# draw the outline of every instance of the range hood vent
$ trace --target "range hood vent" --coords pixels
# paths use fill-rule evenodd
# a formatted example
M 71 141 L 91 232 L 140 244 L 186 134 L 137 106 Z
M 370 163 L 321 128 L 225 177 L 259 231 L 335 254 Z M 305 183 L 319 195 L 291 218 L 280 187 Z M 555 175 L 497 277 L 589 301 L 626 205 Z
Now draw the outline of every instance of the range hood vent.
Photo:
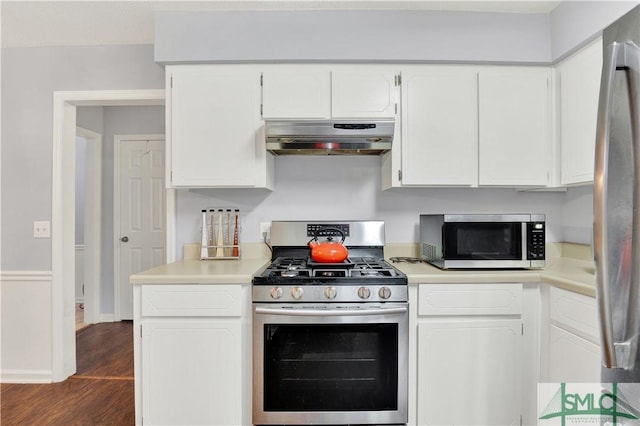
M 394 131 L 394 120 L 339 120 L 297 121 L 267 120 L 265 123 L 266 149 L 277 155 L 379 155 L 391 149 Z

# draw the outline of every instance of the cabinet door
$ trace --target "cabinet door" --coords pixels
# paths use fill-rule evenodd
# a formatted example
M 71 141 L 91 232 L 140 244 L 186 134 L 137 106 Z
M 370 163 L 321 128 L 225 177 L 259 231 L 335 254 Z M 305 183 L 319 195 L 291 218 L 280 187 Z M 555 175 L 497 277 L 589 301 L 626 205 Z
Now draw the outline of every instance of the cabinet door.
M 293 67 L 279 67 L 271 69 L 265 69 L 262 73 L 263 119 L 276 119 L 280 118 L 287 119 L 328 119 L 331 115 L 331 74 L 329 69 L 323 68 Z
M 425 425 L 495 425 L 520 424 L 521 406 L 521 320 L 505 320 L 420 322 L 418 326 L 418 425 Z
M 228 66 L 191 65 L 167 67 L 169 92 L 167 114 L 170 139 L 168 154 L 170 158 L 171 172 L 168 182 L 177 187 L 268 187 L 269 154 L 265 151 L 263 138 L 259 137 L 261 126 L 259 107 L 260 101 L 259 71 L 244 67 Z
M 397 90 L 396 81 L 397 73 L 380 70 L 359 69 L 355 67 L 353 68 L 336 70 L 332 71 L 331 80 L 331 88 L 332 118 L 394 118 L 396 114 Z
M 173 321 L 146 321 L 142 323 L 142 366 L 143 423 L 153 425 L 237 425 L 242 423 L 241 324 L 239 320 Z
M 402 185 L 452 185 L 477 186 L 478 113 L 477 94 L 477 71 L 473 69 L 446 67 L 427 67 L 420 70 L 413 70 L 403 73 L 402 92 Z
M 550 70 L 546 68 L 514 68 L 504 67 L 496 70 L 481 70 L 479 76 L 479 184 L 497 186 L 544 186 L 548 184 L 551 161 L 552 144 L 550 126 Z
M 561 181 L 562 185 L 593 182 L 597 111 L 598 107 L 600 80 L 602 65 L 602 40 L 598 39 L 560 64 L 557 70 L 559 78 L 560 94 L 560 123 L 561 153 Z
M 548 382 L 581 383 L 596 383 L 600 382 L 601 352 L 599 346 L 591 342 L 552 324 L 549 333 L 549 373 Z

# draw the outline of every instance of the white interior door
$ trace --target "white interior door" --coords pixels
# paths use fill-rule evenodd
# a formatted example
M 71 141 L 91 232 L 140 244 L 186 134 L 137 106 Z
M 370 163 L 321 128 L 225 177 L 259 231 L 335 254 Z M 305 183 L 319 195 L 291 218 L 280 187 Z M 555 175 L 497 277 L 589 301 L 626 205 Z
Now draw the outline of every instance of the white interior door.
M 116 262 L 117 279 L 115 295 L 116 303 L 115 309 L 116 319 L 133 319 L 133 298 L 132 290 L 128 276 L 165 263 L 165 235 L 166 231 L 165 198 L 166 194 L 164 178 L 165 152 L 164 139 L 130 139 L 120 138 L 119 143 L 119 204 L 119 227 L 115 228 L 116 243 L 119 253 Z

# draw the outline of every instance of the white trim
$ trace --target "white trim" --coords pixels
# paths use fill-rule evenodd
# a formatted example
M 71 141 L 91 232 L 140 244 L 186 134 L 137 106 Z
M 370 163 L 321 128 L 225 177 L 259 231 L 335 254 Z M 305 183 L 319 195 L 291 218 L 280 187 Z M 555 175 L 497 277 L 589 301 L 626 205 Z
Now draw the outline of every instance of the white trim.
M 18 360 L 23 358 L 23 351 L 29 348 L 42 348 L 41 341 L 50 341 L 51 331 L 49 324 L 49 308 L 51 301 L 52 271 L 15 271 L 5 270 L 0 272 L 0 299 L 7 303 L 2 310 L 2 320 L 10 324 L 15 324 L 16 328 L 2 334 L 2 352 L 4 360 L 11 359 L 0 371 L 0 383 L 52 383 L 51 361 L 48 353 L 36 353 L 30 354 L 30 367 L 37 367 L 30 369 L 24 369 Z M 25 321 L 32 322 L 26 326 Z M 10 365 L 18 361 L 18 365 Z
M 51 281 L 53 275 L 51 271 L 0 271 L 0 282 L 9 281 Z
M 176 194 L 177 190 L 168 188 L 167 187 L 165 203 L 166 201 L 166 232 L 165 251 L 167 264 L 176 261 L 176 225 L 177 221 L 176 214 Z M 165 167 L 168 169 L 169 165 L 165 163 Z M 167 141 L 165 139 L 165 151 Z M 168 185 L 166 181 L 164 185 Z
M 151 106 L 156 105 L 161 106 L 165 104 L 165 89 L 153 89 L 149 90 L 99 90 L 77 91 L 54 91 L 54 101 L 69 102 L 76 106 Z
M 0 383 L 18 383 L 22 384 L 31 383 L 52 383 L 52 370 L 0 370 Z
M 75 372 L 75 327 L 74 278 L 74 227 L 75 215 L 71 213 L 75 210 L 74 200 L 76 112 L 76 106 L 164 105 L 165 90 L 97 90 L 95 91 L 53 91 L 52 172 L 52 203 L 51 226 L 52 268 L 52 316 L 51 320 L 52 334 L 52 381 L 63 381 Z
M 84 223 L 85 243 L 86 247 L 84 261 L 85 261 L 84 276 L 85 288 L 83 300 L 84 306 L 84 322 L 90 324 L 96 323 L 99 316 L 100 308 L 101 266 L 101 254 L 102 238 L 101 233 L 102 211 L 102 135 L 84 128 L 76 127 L 76 135 L 84 137 L 87 141 L 86 150 L 85 175 L 87 187 L 85 187 L 85 206 Z
M 102 323 L 111 322 L 115 322 L 116 320 L 114 314 L 101 314 L 99 317 L 99 322 Z

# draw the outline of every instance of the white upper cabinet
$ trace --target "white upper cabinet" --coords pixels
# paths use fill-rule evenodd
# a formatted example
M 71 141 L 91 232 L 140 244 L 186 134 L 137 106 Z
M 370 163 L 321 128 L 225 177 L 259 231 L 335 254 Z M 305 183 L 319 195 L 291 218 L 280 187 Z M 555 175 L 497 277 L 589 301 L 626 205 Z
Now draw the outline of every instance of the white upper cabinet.
M 285 66 L 266 69 L 262 72 L 262 89 L 263 105 L 262 116 L 266 119 L 276 119 L 280 118 L 291 119 L 328 119 L 331 115 L 331 73 L 329 69 L 323 67 Z
M 478 131 L 478 76 L 477 69 L 465 67 L 432 66 L 412 68 L 402 73 L 402 185 L 444 185 L 473 186 L 477 185 Z
M 396 113 L 397 96 L 396 83 L 397 73 L 376 69 L 351 67 L 332 70 L 332 84 L 331 88 L 332 118 L 394 118 Z
M 556 70 L 559 83 L 559 98 L 561 159 L 561 185 L 593 183 L 597 111 L 598 107 L 600 80 L 602 68 L 602 39 L 600 38 L 585 47 L 558 65 Z
M 260 115 L 260 71 L 253 67 L 218 65 L 177 65 L 166 67 L 167 83 L 167 182 L 169 187 L 258 187 L 273 188 L 273 156 L 267 153 L 264 144 L 264 132 Z
M 396 113 L 397 94 L 396 79 L 397 73 L 374 66 L 337 66 L 331 67 L 311 65 L 281 65 L 283 66 L 263 67 L 262 76 L 262 99 L 263 103 L 262 116 L 266 119 L 293 119 L 368 118 L 393 118 Z
M 481 70 L 479 74 L 479 185 L 494 186 L 546 186 L 549 182 L 549 176 L 552 160 L 551 109 L 551 70 L 546 68 L 497 67 Z
M 404 67 L 402 71 L 401 145 L 382 158 L 382 188 L 400 186 L 458 186 L 543 187 L 549 185 L 549 175 L 552 163 L 551 102 L 551 72 L 550 68 L 514 67 L 449 66 L 427 65 Z

